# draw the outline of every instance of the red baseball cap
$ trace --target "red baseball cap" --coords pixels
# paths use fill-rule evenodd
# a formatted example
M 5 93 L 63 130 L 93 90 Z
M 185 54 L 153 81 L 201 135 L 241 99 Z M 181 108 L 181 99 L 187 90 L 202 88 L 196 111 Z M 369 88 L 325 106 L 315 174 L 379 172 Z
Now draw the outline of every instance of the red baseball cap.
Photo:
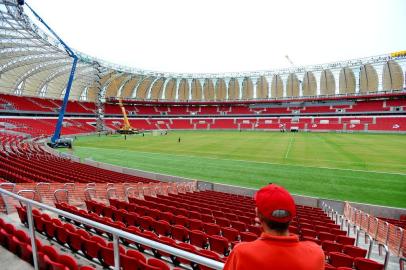
M 294 200 L 290 193 L 282 187 L 275 184 L 271 184 L 264 187 L 257 191 L 254 198 L 258 211 L 265 217 L 272 221 L 279 222 L 283 223 L 291 221 L 296 214 L 296 208 Z

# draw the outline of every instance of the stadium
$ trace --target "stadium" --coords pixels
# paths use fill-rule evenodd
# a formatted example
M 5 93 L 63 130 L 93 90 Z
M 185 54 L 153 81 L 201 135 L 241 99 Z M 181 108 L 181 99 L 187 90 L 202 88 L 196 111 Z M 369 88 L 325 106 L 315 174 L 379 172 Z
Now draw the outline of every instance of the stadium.
M 29 4 L 19 0 L 0 0 L 0 269 L 88 270 L 95 269 L 188 269 L 193 270 L 222 269 L 235 246 L 258 239 L 263 231 L 257 226 L 254 193 L 270 182 L 287 188 L 293 194 L 297 213 L 289 225 L 289 232 L 298 236 L 301 241 L 310 241 L 319 245 L 325 253 L 325 269 L 347 270 L 404 269 L 406 253 L 406 99 L 406 50 L 326 63 L 296 66 L 287 55 L 290 66 L 260 71 L 243 72 L 191 73 L 162 72 L 114 64 L 72 48 L 53 29 Z

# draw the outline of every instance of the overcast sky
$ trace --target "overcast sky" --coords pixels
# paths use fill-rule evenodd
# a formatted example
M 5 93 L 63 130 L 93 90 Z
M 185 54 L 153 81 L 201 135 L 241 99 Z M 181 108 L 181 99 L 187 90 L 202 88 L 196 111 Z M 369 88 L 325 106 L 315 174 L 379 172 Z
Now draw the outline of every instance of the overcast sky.
M 118 0 L 114 1 L 96 0 L 26 0 L 60 36 L 72 47 L 87 54 L 101 58 L 114 63 L 150 70 L 176 72 L 215 72 L 264 70 L 290 66 L 284 55 L 289 55 L 295 65 L 315 64 L 381 54 L 406 49 L 406 0 L 311 0 L 303 1 L 287 0 L 271 1 L 251 0 L 247 1 L 201 0 Z

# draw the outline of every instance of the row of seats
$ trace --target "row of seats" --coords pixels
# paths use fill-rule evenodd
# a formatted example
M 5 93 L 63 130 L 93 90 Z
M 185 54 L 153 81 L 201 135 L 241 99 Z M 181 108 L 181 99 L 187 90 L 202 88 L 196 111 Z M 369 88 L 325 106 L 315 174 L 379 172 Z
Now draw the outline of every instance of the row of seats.
M 68 223 L 62 226 L 71 232 L 66 232 L 66 237 L 62 243 L 67 243 L 74 252 L 82 251 L 88 259 L 92 259 L 96 258 L 105 266 L 112 266 L 113 262 L 112 242 L 106 241 L 102 236 L 106 236 L 111 240 L 113 236 L 102 231 L 74 221 L 74 224 L 84 229 L 78 229 L 76 235 L 73 233 L 74 227 Z M 89 214 L 82 210 L 79 210 L 75 207 L 63 203 L 57 205 L 58 208 L 112 227 L 118 228 L 133 234 L 152 240 L 206 257 L 225 262 L 225 259 L 221 258 L 217 253 L 207 250 L 199 249 L 189 244 L 177 242 L 172 239 L 162 235 L 158 235 L 151 231 L 146 230 L 142 231 L 138 228 L 131 225 L 127 227 L 123 222 L 118 221 L 114 221 L 110 218 L 102 218 L 94 214 Z M 183 264 L 191 265 L 195 269 L 210 269 L 203 266 L 198 267 L 195 263 L 186 260 L 147 246 L 132 242 L 125 239 L 120 239 L 122 244 L 130 248 L 135 248 L 148 255 L 152 255 L 160 259 L 170 260 L 176 266 Z M 147 269 L 170 269 L 162 262 L 157 262 L 157 260 L 150 259 L 146 260 L 149 265 L 153 260 L 155 268 L 144 268 Z M 122 256 L 126 254 L 129 255 L 130 249 L 126 253 L 124 247 L 120 246 L 120 258 L 123 257 L 123 262 L 129 259 Z M 133 255 L 138 253 L 131 249 Z M 92 235 L 93 232 L 99 235 Z M 73 244 L 79 241 L 79 244 Z M 43 215 L 40 219 L 44 219 Z M 142 266 L 140 269 L 144 269 Z
M 33 265 L 33 257 L 30 237 L 25 231 L 16 229 L 12 224 L 7 223 L 2 219 L 0 217 L 0 244 L 7 249 L 32 265 Z M 79 267 L 77 261 L 70 256 L 59 254 L 52 246 L 44 245 L 37 239 L 36 240 L 37 254 L 39 269 L 43 270 L 94 270 L 94 268 L 87 266 Z
M 394 225 L 404 229 L 406 229 L 406 215 L 401 215 L 399 219 L 388 218 L 382 217 L 377 217 L 380 219 Z
M 55 130 L 57 119 L 41 118 L 34 118 L 30 117 L 24 118 L 18 117 L 20 118 L 14 117 L 16 118 L 0 118 L 0 127 L 6 130 L 10 131 L 23 133 L 28 134 L 34 137 L 49 135 L 53 134 Z M 70 118 L 72 119 L 65 118 L 62 126 L 61 135 L 69 135 L 85 133 L 92 133 L 96 132 L 95 119 L 78 119 Z
M 223 256 L 227 256 L 230 250 L 233 246 L 241 241 L 252 241 L 257 239 L 258 235 L 253 233 L 238 230 L 227 226 L 223 227 L 214 223 L 207 223 L 197 219 L 190 219 L 181 215 L 174 215 L 169 212 L 152 211 L 147 213 L 150 209 L 143 208 L 134 204 L 130 205 L 133 209 L 126 208 L 129 210 L 119 209 L 113 206 L 108 206 L 92 201 L 85 201 L 90 213 L 95 213 L 104 217 L 110 218 L 115 221 L 122 222 L 128 226 L 135 226 L 144 231 L 152 231 L 161 236 L 170 237 L 174 240 L 181 242 L 186 242 L 191 244 L 198 248 L 209 249 Z
M 43 182 L 70 183 L 74 182 L 89 183 L 93 182 L 98 183 L 140 183 L 153 183 L 158 181 L 111 171 L 91 166 L 55 156 L 46 152 L 36 144 L 24 143 L 9 143 L 0 149 L 0 177 L 15 183 L 28 183 Z
M 19 96 L 6 94 L 0 94 L 0 104 L 5 104 L 10 105 L 8 106 L 2 106 L 9 111 L 10 106 L 15 110 L 22 111 L 42 112 L 49 113 L 58 111 L 62 104 L 62 100 L 58 100 L 45 98 Z M 95 103 L 91 102 L 82 102 L 70 100 L 67 105 L 66 112 L 73 113 L 94 114 L 96 108 Z M 2 108 L 0 105 L 0 111 Z
M 184 119 L 130 119 L 130 124 L 135 128 L 140 130 L 173 129 L 192 129 L 214 129 L 260 129 L 277 130 L 284 129 L 289 130 L 294 127 L 300 130 L 319 131 L 387 131 L 393 132 L 406 131 L 406 118 L 398 116 L 385 117 L 383 116 L 374 116 L 372 117 L 357 117 L 348 118 L 338 117 L 300 118 L 297 122 L 297 118 L 292 117 L 284 118 L 266 118 L 244 119 L 240 118 Z M 37 118 L 26 117 L 28 118 L 0 118 L 0 128 L 10 131 L 28 134 L 35 137 L 40 136 L 53 135 L 57 119 Z M 61 135 L 70 135 L 96 132 L 95 122 L 96 118 L 81 119 L 65 118 Z M 120 129 L 123 126 L 122 119 L 105 119 L 105 125 L 114 130 Z

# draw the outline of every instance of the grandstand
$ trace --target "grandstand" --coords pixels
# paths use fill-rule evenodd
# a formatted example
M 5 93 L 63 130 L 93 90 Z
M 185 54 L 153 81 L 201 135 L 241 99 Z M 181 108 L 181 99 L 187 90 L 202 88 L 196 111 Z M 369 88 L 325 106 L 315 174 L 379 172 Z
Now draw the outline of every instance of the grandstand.
M 234 246 L 241 242 L 256 240 L 262 231 L 255 224 L 254 189 L 231 186 L 104 165 L 93 166 L 74 157 L 56 152 L 45 145 L 48 138 L 54 134 L 63 101 L 73 60 L 60 42 L 37 26 L 17 0 L 0 0 L 0 242 L 0 264 L 8 269 L 61 269 L 65 270 L 118 269 L 221 269 Z M 122 127 L 123 121 L 119 100 L 124 104 L 131 126 L 141 131 L 166 130 L 240 130 L 319 132 L 406 133 L 406 53 L 402 52 L 316 65 L 252 72 L 207 74 L 156 72 L 114 65 L 75 50 L 78 62 L 62 125 L 61 136 L 113 133 Z M 326 269 L 348 270 L 395 269 L 405 264 L 406 239 L 404 235 L 406 210 L 295 195 L 297 215 L 289 227 L 290 232 L 298 235 L 302 241 L 313 241 L 321 246 L 326 256 Z

